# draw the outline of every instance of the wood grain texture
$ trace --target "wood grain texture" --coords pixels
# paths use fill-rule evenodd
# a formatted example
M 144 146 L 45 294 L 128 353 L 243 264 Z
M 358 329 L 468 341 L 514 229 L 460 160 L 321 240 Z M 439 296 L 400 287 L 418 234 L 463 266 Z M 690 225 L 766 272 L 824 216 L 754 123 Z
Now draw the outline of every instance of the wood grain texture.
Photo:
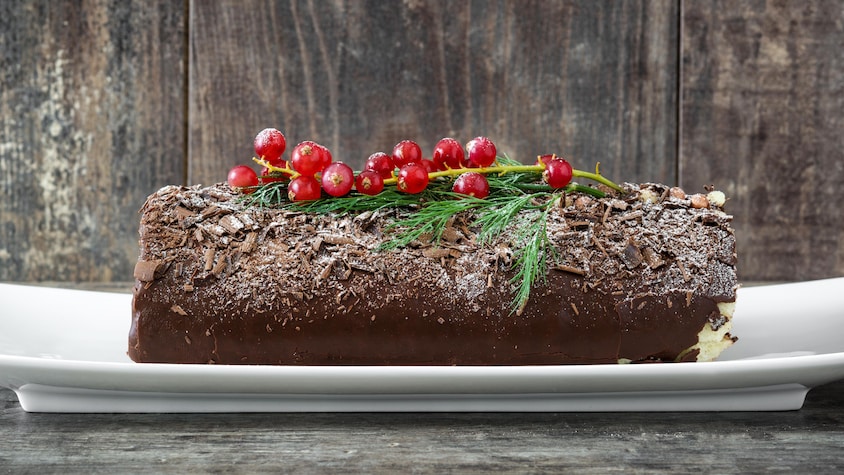
M 146 196 L 163 184 L 184 181 L 184 58 L 186 53 L 183 4 L 165 1 L 110 2 L 105 0 L 52 2 L 42 1 L 0 3 L 0 164 L 0 280 L 31 281 L 45 280 L 74 281 L 126 280 L 137 258 L 137 211 Z
M 844 60 L 844 4 L 838 1 L 783 2 L 771 1 L 743 2 L 715 1 L 686 1 L 683 17 L 681 180 L 686 189 L 700 190 L 704 184 L 713 183 L 729 195 L 728 211 L 735 215 L 740 262 L 739 273 L 742 279 L 777 280 L 799 280 L 844 275 L 844 222 L 841 209 L 844 187 Z
M 51 472 L 72 473 L 221 473 L 483 473 L 664 473 L 668 474 L 800 472 L 805 473 L 842 473 L 844 462 L 844 381 L 811 390 L 803 410 L 788 412 L 718 413 L 523 414 L 516 413 L 412 414 L 33 414 L 23 412 L 11 391 L 0 388 L 0 464 L 7 473 Z
M 676 181 L 677 2 L 511 1 L 315 1 L 271 2 L 267 1 L 191 2 L 190 61 L 190 182 L 207 183 L 222 181 L 228 168 L 252 158 L 251 136 L 269 125 L 284 131 L 292 145 L 308 138 L 332 148 L 335 157 L 359 168 L 374 151 L 389 151 L 401 139 L 414 138 L 428 154 L 440 137 L 453 136 L 464 142 L 478 135 L 492 136 L 501 152 L 531 163 L 537 154 L 553 152 L 571 157 L 578 166 L 589 169 L 599 160 L 606 175 L 626 180 Z
M 375 0 L 166 2 L 87 0 L 60 1 L 0 2 L 0 281 L 125 281 L 136 257 L 137 210 L 145 196 L 163 184 L 222 182 L 229 167 L 252 158 L 251 137 L 266 125 L 282 128 L 292 144 L 310 138 L 330 146 L 336 157 L 359 168 L 370 152 L 390 149 L 399 139 L 414 138 L 429 152 L 439 137 L 453 136 L 463 141 L 480 134 L 492 136 L 502 152 L 528 162 L 538 153 L 558 152 L 587 170 L 600 160 L 604 174 L 619 181 L 679 181 L 691 192 L 713 183 L 730 197 L 728 208 L 737 218 L 741 279 L 786 281 L 844 275 L 844 227 L 837 207 L 844 194 L 844 82 L 844 8 L 839 1 L 618 1 L 415 0 L 384 2 Z

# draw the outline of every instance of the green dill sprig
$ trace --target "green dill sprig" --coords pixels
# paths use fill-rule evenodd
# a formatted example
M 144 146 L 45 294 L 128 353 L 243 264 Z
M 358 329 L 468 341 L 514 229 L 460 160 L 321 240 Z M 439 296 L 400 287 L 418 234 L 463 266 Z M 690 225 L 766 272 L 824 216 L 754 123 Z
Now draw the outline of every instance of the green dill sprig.
M 391 223 L 386 229 L 394 234 L 392 238 L 381 246 L 380 251 L 404 247 L 424 236 L 437 244 L 449 223 L 456 215 L 470 211 L 475 215 L 469 226 L 478 230 L 478 244 L 483 245 L 491 242 L 510 228 L 514 228 L 512 242 L 522 244 L 514 250 L 514 259 L 516 272 L 509 282 L 517 289 L 510 310 L 520 316 L 529 299 L 531 290 L 538 280 L 545 280 L 547 267 L 558 259 L 556 252 L 547 234 L 548 217 L 554 206 L 569 193 L 587 188 L 580 185 L 572 184 L 565 188 L 562 193 L 542 192 L 526 193 L 520 191 L 514 194 L 480 199 L 470 197 L 441 201 L 430 202 L 405 218 Z M 443 193 L 457 197 L 454 193 Z
M 468 199 L 457 199 L 457 194 L 446 192 L 439 192 L 443 195 L 452 195 L 446 199 L 442 199 L 429 202 L 407 217 L 389 224 L 384 231 L 394 233 L 392 238 L 380 246 L 378 250 L 387 250 L 404 247 L 424 236 L 430 236 L 431 241 L 438 245 L 444 231 L 454 216 L 469 211 L 483 208 L 489 205 L 483 200 L 469 197 Z
M 546 195 L 546 193 L 524 193 L 519 195 L 495 198 L 489 199 L 490 203 L 490 212 L 479 214 L 476 219 L 476 223 L 480 228 L 478 240 L 481 245 L 489 242 L 505 231 L 508 226 L 512 223 L 514 218 L 524 209 L 530 206 L 532 202 L 536 199 Z
M 544 283 L 546 276 L 546 270 L 549 264 L 557 260 L 556 252 L 547 234 L 547 225 L 549 213 L 563 196 L 558 194 L 550 198 L 542 209 L 522 218 L 527 222 L 516 228 L 514 241 L 525 243 L 514 251 L 516 273 L 511 280 L 511 285 L 517 287 L 511 308 L 517 315 L 521 315 L 529 299 L 531 291 L 535 283 L 541 278 Z
M 257 187 L 249 194 L 245 194 L 241 196 L 241 201 L 245 202 L 247 206 L 268 207 L 276 207 L 282 203 L 288 202 L 286 183 L 278 182 L 270 182 Z

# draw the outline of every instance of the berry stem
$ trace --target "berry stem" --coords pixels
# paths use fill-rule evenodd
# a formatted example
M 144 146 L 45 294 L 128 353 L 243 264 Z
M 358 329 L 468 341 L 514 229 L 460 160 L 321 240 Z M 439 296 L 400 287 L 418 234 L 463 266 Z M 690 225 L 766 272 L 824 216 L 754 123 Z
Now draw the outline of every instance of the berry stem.
M 262 158 L 257 158 L 253 157 L 253 161 L 262 166 L 267 168 L 268 171 L 273 172 L 280 172 L 290 177 L 291 181 L 292 180 L 302 175 L 293 169 L 286 165 L 285 167 L 278 167 L 273 165 L 267 161 Z
M 540 173 L 544 170 L 544 166 L 534 165 L 529 166 L 527 165 L 518 166 L 498 165 L 498 166 L 475 168 L 468 168 L 464 167 L 458 168 L 450 168 L 446 170 L 428 173 L 429 179 L 451 176 L 457 176 L 469 172 L 474 172 L 482 174 L 490 174 L 497 173 L 502 174 L 510 172 L 531 172 Z M 395 177 L 384 180 L 384 184 L 395 184 L 398 180 Z
M 440 177 L 457 176 L 469 172 L 474 172 L 482 174 L 493 174 L 497 173 L 501 175 L 508 173 L 542 173 L 545 169 L 545 164 L 529 165 L 497 165 L 488 167 L 474 168 L 461 167 L 459 168 L 450 168 L 446 170 L 428 173 L 430 180 Z M 596 173 L 587 172 L 582 170 L 574 169 L 571 176 L 586 178 L 605 185 L 619 192 L 624 192 L 623 188 L 598 173 L 598 168 L 596 165 Z M 396 184 L 397 178 L 393 177 L 384 180 L 385 185 L 392 184 Z
M 624 192 L 624 189 L 615 183 L 601 175 L 600 174 L 588 172 L 576 169 L 574 169 L 572 175 L 576 177 L 580 177 L 590 179 L 605 185 L 615 190 L 620 192 Z
M 496 174 L 503 175 L 507 173 L 537 173 L 541 174 L 545 169 L 545 164 L 529 165 L 501 165 L 496 162 L 495 166 L 476 168 L 469 168 L 465 167 L 455 168 L 434 172 L 428 174 L 430 180 L 440 177 L 457 176 L 469 172 L 474 172 L 482 174 Z M 600 174 L 600 163 L 596 164 L 594 173 L 577 169 L 573 169 L 572 176 L 589 179 L 605 185 L 617 191 L 621 192 L 625 191 L 620 186 Z M 291 180 L 297 178 L 300 174 L 288 166 L 282 167 L 278 167 L 271 164 L 266 160 L 258 158 L 253 158 L 253 161 L 265 167 L 272 172 L 281 172 L 289 176 Z M 393 185 L 397 184 L 397 177 L 394 173 L 393 176 L 384 180 L 384 185 Z

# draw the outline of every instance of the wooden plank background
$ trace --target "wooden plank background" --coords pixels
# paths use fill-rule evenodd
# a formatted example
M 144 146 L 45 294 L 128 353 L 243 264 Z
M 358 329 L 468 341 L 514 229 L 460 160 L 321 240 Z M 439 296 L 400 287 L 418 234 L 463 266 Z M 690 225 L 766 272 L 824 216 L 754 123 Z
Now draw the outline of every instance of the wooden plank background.
M 838 205 L 844 197 L 844 9 L 839 1 L 551 1 L 340 0 L 326 1 L 173 1 L 38 0 L 0 4 L 0 281 L 108 282 L 130 280 L 137 253 L 137 212 L 145 197 L 164 184 L 221 182 L 230 166 L 250 160 L 252 136 L 267 125 L 281 128 L 292 143 L 311 138 L 329 146 L 337 157 L 359 168 L 369 154 L 411 137 L 429 151 L 440 137 L 453 136 L 463 141 L 477 135 L 491 136 L 503 153 L 529 162 L 539 153 L 557 152 L 586 170 L 600 160 L 603 173 L 618 181 L 661 181 L 698 191 L 710 183 L 727 192 L 739 238 L 739 274 L 743 280 L 796 280 L 844 275 L 844 227 Z
M 185 27 L 184 7 L 169 2 L 47 1 L 0 2 L 0 180 L 0 281 L 91 281 L 130 280 L 137 255 L 137 210 L 147 195 L 161 185 L 185 181 Z
M 742 276 L 752 279 L 797 280 L 844 275 L 844 215 L 841 204 L 844 199 L 844 18 L 844 3 L 838 0 L 798 2 L 739 2 L 729 1 L 686 1 L 682 21 L 682 95 L 680 180 L 691 187 L 714 182 L 731 197 L 729 211 L 735 215 Z

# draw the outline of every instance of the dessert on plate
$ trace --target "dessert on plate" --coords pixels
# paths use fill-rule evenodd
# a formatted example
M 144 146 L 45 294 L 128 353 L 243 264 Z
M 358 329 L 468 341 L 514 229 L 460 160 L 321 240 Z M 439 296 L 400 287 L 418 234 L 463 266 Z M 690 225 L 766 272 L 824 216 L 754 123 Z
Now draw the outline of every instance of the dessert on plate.
M 261 175 L 245 165 L 231 169 L 227 182 L 208 186 L 167 186 L 152 194 L 143 205 L 128 354 L 136 362 L 290 365 L 533 365 L 711 361 L 736 340 L 729 332 L 737 288 L 734 232 L 720 191 L 689 195 L 678 188 L 659 184 L 616 184 L 599 174 L 573 169 L 567 161 L 551 154 L 526 165 L 498 155 L 491 140 L 479 136 L 464 147 L 454 139 L 442 139 L 427 160 L 413 141 L 399 142 L 391 154 L 374 153 L 360 173 L 333 159 L 328 149 L 310 141 L 298 144 L 288 161 L 281 158 L 286 145 L 282 132 L 268 128 L 254 139 Z

